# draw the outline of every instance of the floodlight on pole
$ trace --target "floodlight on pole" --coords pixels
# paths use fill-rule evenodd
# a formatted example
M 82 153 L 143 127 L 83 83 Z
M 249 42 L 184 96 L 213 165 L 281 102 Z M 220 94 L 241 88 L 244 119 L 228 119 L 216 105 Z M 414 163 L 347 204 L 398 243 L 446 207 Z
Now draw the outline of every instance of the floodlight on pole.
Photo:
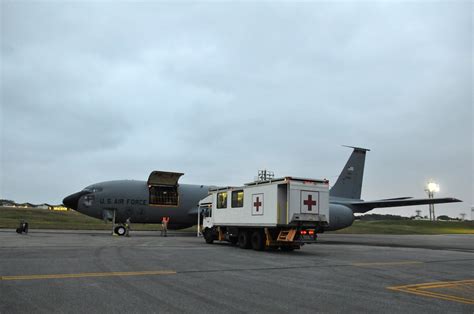
M 436 193 L 440 191 L 440 189 L 439 184 L 438 184 L 434 182 L 430 181 L 427 185 L 427 190 L 432 193 L 436 192 Z
M 434 192 L 438 193 L 440 190 L 439 184 L 436 183 L 432 180 L 430 180 L 427 184 L 425 190 L 428 194 L 428 196 L 431 200 L 434 196 Z M 434 204 L 429 204 L 430 221 L 431 220 L 436 220 L 434 209 Z

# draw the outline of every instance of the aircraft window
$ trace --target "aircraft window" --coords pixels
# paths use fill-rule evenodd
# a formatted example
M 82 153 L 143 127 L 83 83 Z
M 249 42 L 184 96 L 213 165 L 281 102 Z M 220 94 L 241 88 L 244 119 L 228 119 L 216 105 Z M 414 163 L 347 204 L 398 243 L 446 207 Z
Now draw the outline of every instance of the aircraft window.
M 100 187 L 88 187 L 83 190 L 85 191 L 94 193 L 97 192 L 101 192 L 103 189 Z
M 150 204 L 157 205 L 163 205 L 178 206 L 178 190 L 177 186 L 149 186 L 150 196 Z
M 243 207 L 244 194 L 243 190 L 239 190 L 241 191 L 233 191 L 232 194 L 232 207 Z
M 221 192 L 217 194 L 217 208 L 227 208 L 227 192 Z

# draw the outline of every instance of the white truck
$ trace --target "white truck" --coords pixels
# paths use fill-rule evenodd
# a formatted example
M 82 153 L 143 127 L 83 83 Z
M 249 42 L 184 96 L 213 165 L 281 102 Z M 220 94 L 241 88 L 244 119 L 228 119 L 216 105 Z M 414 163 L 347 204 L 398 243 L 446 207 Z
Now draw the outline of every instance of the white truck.
M 203 218 L 202 228 L 205 241 L 210 244 L 217 240 L 222 241 L 228 241 L 244 249 L 251 248 L 255 250 L 276 249 L 287 251 L 299 248 L 306 243 L 315 243 L 317 238 L 317 233 L 322 232 L 329 222 L 329 182 L 325 180 L 309 179 L 289 177 L 253 182 L 240 187 L 217 188 L 210 191 L 208 196 L 200 201 L 199 205 Z

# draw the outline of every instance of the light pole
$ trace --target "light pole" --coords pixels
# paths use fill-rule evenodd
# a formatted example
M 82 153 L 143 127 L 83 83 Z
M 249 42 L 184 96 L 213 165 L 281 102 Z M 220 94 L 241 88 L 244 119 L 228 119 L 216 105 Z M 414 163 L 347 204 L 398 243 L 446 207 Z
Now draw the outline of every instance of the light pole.
M 416 216 L 414 217 L 421 217 L 421 210 L 416 210 Z
M 436 193 L 440 191 L 439 184 L 438 184 L 430 180 L 426 186 L 425 190 L 428 194 L 428 196 L 431 200 L 434 196 L 435 191 Z M 429 208 L 430 220 L 434 221 L 435 220 L 436 220 L 434 209 L 434 204 L 430 203 L 432 204 L 429 204 Z

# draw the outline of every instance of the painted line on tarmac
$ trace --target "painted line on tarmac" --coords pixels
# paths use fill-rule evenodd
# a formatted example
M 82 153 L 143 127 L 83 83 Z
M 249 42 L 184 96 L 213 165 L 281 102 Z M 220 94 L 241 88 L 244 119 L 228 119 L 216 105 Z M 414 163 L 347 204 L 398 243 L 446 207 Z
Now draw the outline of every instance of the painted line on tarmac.
M 336 264 L 323 265 L 319 264 L 315 265 L 296 265 L 292 266 L 270 267 L 233 268 L 217 269 L 198 269 L 182 270 L 178 272 L 173 270 L 157 271 L 120 272 L 89 273 L 67 274 L 32 275 L 4 276 L 0 276 L 0 281 L 26 280 L 43 279 L 60 279 L 73 278 L 96 277 L 127 276 L 160 275 L 177 274 L 200 273 L 232 272 L 251 271 L 263 271 L 286 270 L 298 269 L 315 268 L 320 269 L 324 268 L 345 267 L 369 267 L 392 266 L 415 265 L 419 265 L 429 263 L 441 263 L 445 261 L 439 260 L 441 261 L 427 261 L 423 262 L 419 261 L 380 262 L 366 263 Z M 461 259 L 460 261 L 470 261 L 474 259 Z M 449 260 L 450 263 L 456 260 Z
M 283 270 L 287 270 L 305 268 L 340 267 L 347 267 L 360 266 L 358 267 L 369 266 L 401 265 L 408 264 L 421 264 L 424 262 L 410 261 L 405 261 L 401 262 L 377 263 L 364 263 L 328 265 L 299 265 L 295 266 L 273 267 L 240 268 L 222 269 L 202 269 L 175 271 L 171 270 L 163 271 L 149 271 L 127 272 L 112 272 L 90 273 L 64 274 L 27 275 L 7 276 L 0 276 L 0 281 L 26 280 L 47 279 L 61 279 L 74 278 L 97 277 L 128 276 L 159 275 L 198 273 L 232 272 L 247 271 L 262 271 Z
M 474 280 L 462 280 L 460 281 L 447 281 L 418 284 L 399 286 L 387 287 L 387 289 L 395 291 L 404 292 L 412 294 L 440 299 L 450 301 L 467 304 L 474 304 L 474 292 L 472 291 L 474 287 Z M 440 289 L 438 288 L 452 289 L 456 292 L 462 291 L 463 289 L 470 294 L 468 298 L 445 293 L 440 293 L 429 291 L 427 290 L 432 289 Z
M 358 263 L 354 263 L 352 264 L 353 266 L 362 267 L 383 266 L 392 266 L 403 265 L 420 264 L 424 264 L 424 262 L 418 261 L 400 261 L 396 262 L 378 262 Z
M 57 274 L 35 275 L 30 275 L 8 276 L 1 276 L 0 281 L 26 280 L 52 279 L 80 278 L 95 277 L 133 276 L 156 275 L 172 275 L 176 274 L 176 271 L 168 270 L 161 271 L 146 271 L 124 272 L 108 272 L 88 273 L 66 274 Z

